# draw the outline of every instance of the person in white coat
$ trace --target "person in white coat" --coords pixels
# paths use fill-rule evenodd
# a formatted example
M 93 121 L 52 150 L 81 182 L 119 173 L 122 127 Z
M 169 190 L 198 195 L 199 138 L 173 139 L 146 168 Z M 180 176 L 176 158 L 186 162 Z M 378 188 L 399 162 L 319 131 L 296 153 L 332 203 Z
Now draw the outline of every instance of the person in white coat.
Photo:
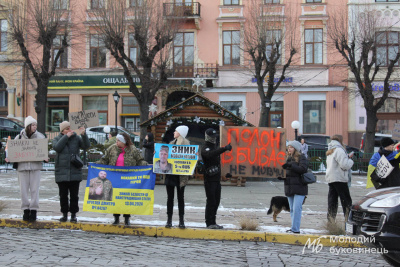
M 326 153 L 327 157 L 326 161 L 327 165 L 326 174 L 326 180 L 329 186 L 328 199 L 328 212 L 327 216 L 329 221 L 335 221 L 337 213 L 338 205 L 338 198 L 340 198 L 341 203 L 343 210 L 343 212 L 346 219 L 352 205 L 352 200 L 350 194 L 348 185 L 349 177 L 349 172 L 354 163 L 351 157 L 352 155 L 349 156 L 346 151 L 343 144 L 343 137 L 340 135 L 335 135 L 330 139 L 332 140 L 328 145 L 328 149 Z

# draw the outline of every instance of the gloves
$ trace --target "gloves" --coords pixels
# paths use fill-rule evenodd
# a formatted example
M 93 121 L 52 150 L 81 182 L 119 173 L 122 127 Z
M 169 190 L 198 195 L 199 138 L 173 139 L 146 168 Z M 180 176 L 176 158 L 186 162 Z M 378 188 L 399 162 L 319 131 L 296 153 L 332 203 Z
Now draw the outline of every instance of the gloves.
M 293 164 L 289 162 L 282 165 L 283 170 L 284 169 L 290 169 L 292 165 Z
M 232 149 L 232 148 L 231 144 L 226 145 L 224 148 L 226 149 L 224 150 L 231 151 Z

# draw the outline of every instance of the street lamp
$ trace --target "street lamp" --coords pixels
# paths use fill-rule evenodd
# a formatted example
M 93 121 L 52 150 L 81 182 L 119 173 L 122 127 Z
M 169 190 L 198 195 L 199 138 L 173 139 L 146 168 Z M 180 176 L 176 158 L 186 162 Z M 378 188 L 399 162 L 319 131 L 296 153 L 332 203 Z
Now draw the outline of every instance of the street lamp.
M 120 98 L 120 96 L 116 90 L 115 93 L 113 95 L 114 100 L 115 104 L 115 132 L 118 133 L 117 126 L 117 106 L 119 102 Z
M 295 131 L 295 139 L 297 142 L 298 134 L 298 130 L 300 127 L 300 122 L 295 120 L 295 122 L 294 120 L 291 124 L 291 126 Z

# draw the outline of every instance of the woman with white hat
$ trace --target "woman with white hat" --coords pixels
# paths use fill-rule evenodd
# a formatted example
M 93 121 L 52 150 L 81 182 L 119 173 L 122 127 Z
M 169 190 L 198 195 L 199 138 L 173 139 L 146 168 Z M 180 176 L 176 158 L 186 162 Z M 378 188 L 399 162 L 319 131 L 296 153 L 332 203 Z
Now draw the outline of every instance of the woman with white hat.
M 37 211 L 39 208 L 39 196 L 40 176 L 40 172 L 42 168 L 42 161 L 32 161 L 30 162 L 19 162 L 17 168 L 18 178 L 20 186 L 21 204 L 21 208 L 23 211 L 23 220 L 26 221 L 32 222 L 36 221 L 37 217 Z M 37 131 L 37 122 L 32 116 L 27 116 L 24 123 L 25 128 L 14 139 L 45 139 L 46 137 L 41 133 Z M 8 159 L 5 160 L 8 162 Z

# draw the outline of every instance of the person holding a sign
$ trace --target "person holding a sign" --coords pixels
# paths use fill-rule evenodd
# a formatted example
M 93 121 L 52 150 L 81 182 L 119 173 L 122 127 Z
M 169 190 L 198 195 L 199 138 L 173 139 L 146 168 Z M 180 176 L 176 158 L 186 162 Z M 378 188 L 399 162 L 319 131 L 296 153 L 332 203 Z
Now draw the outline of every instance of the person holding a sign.
M 79 157 L 80 149 L 88 149 L 90 146 L 90 141 L 86 134 L 84 127 L 79 128 L 78 131 L 79 135 L 74 132 L 71 128 L 71 124 L 67 121 L 63 121 L 60 125 L 60 134 L 53 139 L 53 148 L 56 152 L 55 165 L 55 180 L 59 188 L 60 204 L 63 216 L 58 220 L 65 223 L 68 219 L 68 212 L 72 213 L 71 214 L 70 222 L 77 222 L 76 214 L 79 210 L 78 202 L 79 200 L 79 185 L 82 180 L 82 166 L 78 166 L 73 163 L 73 157 Z
M 308 164 L 307 160 L 305 156 L 301 151 L 301 143 L 295 140 L 289 142 L 287 148 L 287 157 L 286 161 L 281 167 L 286 170 L 286 178 L 284 178 L 284 184 L 285 194 L 288 199 L 289 204 L 290 208 L 291 221 L 291 228 L 286 232 L 300 234 L 300 228 L 302 212 L 302 206 L 305 198 L 308 193 L 308 185 L 303 183 L 301 178 L 302 174 L 306 173 L 308 168 Z M 283 179 L 279 177 L 278 179 Z
M 117 132 L 114 130 L 109 133 L 108 140 L 105 141 L 104 145 L 105 149 L 107 149 L 112 145 L 116 143 L 116 140 Z
M 184 175 L 178 175 L 166 174 L 165 182 L 167 193 L 167 214 L 168 218 L 165 227 L 170 229 L 172 226 L 172 221 L 174 201 L 174 193 L 175 187 L 177 188 L 177 192 L 179 215 L 179 228 L 183 229 L 185 228 L 184 219 L 184 210 L 185 206 L 184 199 L 184 191 L 188 180 L 188 176 Z M 187 126 L 181 125 L 176 128 L 174 134 L 174 140 L 170 142 L 170 144 L 183 145 L 190 145 L 190 142 L 186 138 L 189 129 Z
M 164 145 L 160 147 L 159 154 L 159 161 L 156 162 L 154 166 L 154 173 L 165 174 L 172 174 L 173 172 L 173 166 L 172 164 L 168 162 L 169 148 L 168 146 Z
M 326 180 L 329 186 L 328 199 L 328 211 L 327 215 L 328 221 L 334 222 L 336 218 L 338 206 L 338 197 L 340 200 L 345 218 L 346 219 L 352 205 L 352 198 L 351 198 L 348 184 L 349 180 L 349 174 L 354 163 L 351 158 L 354 154 L 347 154 L 345 147 L 343 144 L 343 137 L 340 135 L 335 135 L 330 139 L 332 140 L 328 145 L 326 164 Z
M 218 208 L 220 203 L 221 195 L 221 182 L 220 184 L 221 176 L 221 164 L 220 155 L 225 152 L 232 150 L 232 146 L 229 144 L 224 147 L 217 147 L 217 134 L 216 129 L 210 128 L 205 131 L 205 143 L 202 148 L 201 153 L 202 158 L 204 163 L 205 170 L 204 177 L 204 184 L 206 196 L 205 220 L 207 228 L 212 229 L 220 229 L 224 228 L 216 223 L 216 216 Z
M 98 161 L 96 163 L 105 165 L 118 166 L 144 166 L 148 164 L 143 158 L 140 152 L 133 144 L 129 136 L 125 133 L 121 133 L 116 136 L 117 140 L 115 144 L 109 147 L 106 151 L 104 156 Z M 119 220 L 120 214 L 113 214 L 114 218 L 113 225 L 118 225 L 120 221 Z M 130 225 L 130 214 L 124 214 L 125 221 L 125 225 Z
M 145 149 L 144 154 L 144 158 L 149 164 L 153 164 L 154 148 L 154 137 L 152 133 L 150 132 L 149 131 L 146 135 L 145 139 L 143 141 L 143 146 Z
M 32 222 L 36 221 L 37 217 L 37 211 L 39 208 L 39 196 L 40 176 L 40 172 L 42 168 L 42 162 L 38 161 L 32 161 L 28 162 L 19 162 L 17 168 L 18 178 L 20 186 L 21 204 L 21 208 L 23 211 L 23 220 Z M 26 127 L 15 138 L 15 140 L 22 139 L 45 139 L 44 135 L 36 130 L 37 128 L 37 121 L 33 117 L 29 116 L 25 119 L 24 125 Z M 8 158 L 5 158 L 6 162 L 8 162 Z
M 390 137 L 386 137 L 381 140 L 381 146 L 378 152 L 373 155 L 369 163 L 368 174 L 369 178 L 372 182 L 376 189 L 391 187 L 400 186 L 400 171 L 399 167 L 400 161 L 400 152 L 396 150 L 396 146 L 394 141 Z M 390 165 L 391 166 L 383 166 L 378 174 L 378 164 L 384 156 Z

